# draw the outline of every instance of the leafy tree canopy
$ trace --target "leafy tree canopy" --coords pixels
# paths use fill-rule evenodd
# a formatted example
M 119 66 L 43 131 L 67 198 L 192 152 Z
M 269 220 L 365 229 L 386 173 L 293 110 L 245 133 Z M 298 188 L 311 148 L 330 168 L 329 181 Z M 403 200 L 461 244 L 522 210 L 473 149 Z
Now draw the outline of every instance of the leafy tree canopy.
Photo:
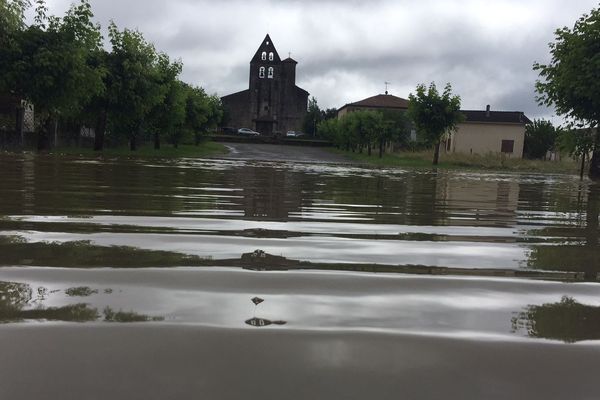
M 526 126 L 525 131 L 524 153 L 528 158 L 537 159 L 545 158 L 547 152 L 553 150 L 557 139 L 560 133 L 560 129 L 554 127 L 550 121 L 544 120 L 534 120 L 533 123 Z
M 548 64 L 535 63 L 533 67 L 539 73 L 540 77 L 536 84 L 539 105 L 553 106 L 559 114 L 567 118 L 572 126 L 595 128 L 600 124 L 600 9 L 593 9 L 589 14 L 585 14 L 576 21 L 573 28 L 563 27 L 555 31 L 555 41 L 549 44 L 551 59 Z M 593 153 L 590 169 L 590 176 L 594 179 L 600 179 L 600 130 L 597 130 L 594 138 Z
M 409 103 L 408 114 L 417 129 L 423 136 L 427 143 L 431 145 L 435 145 L 435 151 L 433 164 L 437 166 L 439 159 L 439 153 L 440 141 L 446 133 L 456 128 L 457 124 L 462 121 L 464 117 L 460 111 L 461 100 L 459 96 L 452 94 L 452 88 L 449 83 L 445 86 L 443 93 L 440 94 L 434 82 L 427 87 L 423 84 L 418 85 L 416 89 L 416 94 L 409 94 Z

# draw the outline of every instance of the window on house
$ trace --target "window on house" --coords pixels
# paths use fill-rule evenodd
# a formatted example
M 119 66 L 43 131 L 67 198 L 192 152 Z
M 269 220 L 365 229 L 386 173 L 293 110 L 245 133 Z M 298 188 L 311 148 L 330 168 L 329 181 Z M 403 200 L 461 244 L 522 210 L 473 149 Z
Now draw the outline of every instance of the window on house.
M 265 76 L 265 67 L 260 67 L 259 70 L 259 78 L 264 78 Z
M 514 140 L 502 140 L 501 147 L 501 152 L 504 153 L 513 153 L 514 149 Z
M 270 52 L 269 55 L 269 61 L 273 61 L 274 60 L 274 56 L 273 52 Z
M 273 67 L 269 67 L 268 72 L 268 78 L 272 79 L 274 76 L 274 71 Z
M 267 54 L 266 52 L 262 52 L 261 58 L 263 61 L 266 60 Z

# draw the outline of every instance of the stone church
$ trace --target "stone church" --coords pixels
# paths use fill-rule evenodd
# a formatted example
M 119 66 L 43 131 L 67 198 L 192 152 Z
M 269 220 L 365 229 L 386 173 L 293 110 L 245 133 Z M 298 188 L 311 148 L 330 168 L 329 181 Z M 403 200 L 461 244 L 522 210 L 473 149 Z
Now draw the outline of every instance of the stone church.
M 295 85 L 296 71 L 297 62 L 290 57 L 282 61 L 268 33 L 250 62 L 249 89 L 225 96 L 221 99 L 224 107 L 230 118 L 228 125 L 238 128 L 250 128 L 259 132 L 264 135 L 283 134 L 290 130 L 300 130 L 307 112 L 307 106 L 309 93 Z

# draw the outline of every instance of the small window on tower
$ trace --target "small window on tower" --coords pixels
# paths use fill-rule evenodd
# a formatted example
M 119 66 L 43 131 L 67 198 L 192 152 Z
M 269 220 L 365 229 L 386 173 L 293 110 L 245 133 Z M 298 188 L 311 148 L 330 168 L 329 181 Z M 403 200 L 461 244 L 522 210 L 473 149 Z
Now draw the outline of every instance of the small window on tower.
M 273 67 L 269 67 L 268 72 L 268 78 L 272 79 L 274 76 L 274 71 Z
M 264 78 L 265 76 L 265 67 L 260 67 L 259 70 L 259 78 Z
M 270 52 L 269 55 L 269 61 L 273 61 L 274 60 L 274 56 L 273 52 Z
M 262 52 L 261 58 L 262 60 L 266 60 L 267 54 L 266 52 Z

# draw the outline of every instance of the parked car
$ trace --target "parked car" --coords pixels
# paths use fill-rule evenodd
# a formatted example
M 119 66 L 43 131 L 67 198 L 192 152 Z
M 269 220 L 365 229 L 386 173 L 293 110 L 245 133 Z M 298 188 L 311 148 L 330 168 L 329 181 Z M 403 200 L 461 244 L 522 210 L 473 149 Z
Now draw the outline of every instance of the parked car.
M 261 134 L 248 128 L 241 128 L 239 129 L 238 130 L 238 134 L 248 136 L 258 136 Z
M 304 136 L 304 133 L 299 131 L 287 131 L 286 136 L 287 137 L 299 137 Z

